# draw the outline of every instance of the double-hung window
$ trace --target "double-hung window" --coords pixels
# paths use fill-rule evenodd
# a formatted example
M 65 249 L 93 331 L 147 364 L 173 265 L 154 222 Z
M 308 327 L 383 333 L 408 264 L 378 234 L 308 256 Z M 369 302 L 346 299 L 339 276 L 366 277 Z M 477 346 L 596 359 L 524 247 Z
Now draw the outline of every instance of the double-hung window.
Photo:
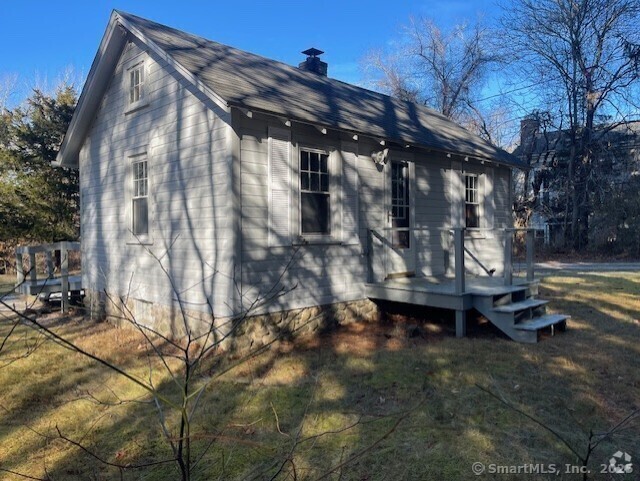
M 479 176 L 476 174 L 464 174 L 465 182 L 465 224 L 466 228 L 480 228 L 480 207 L 479 184 Z
M 129 103 L 132 104 L 140 102 L 144 96 L 144 63 L 139 63 L 129 69 Z
M 329 160 L 329 153 L 315 150 L 300 149 L 300 231 L 302 235 L 331 235 L 331 197 L 329 185 L 330 181 Z
M 140 59 L 140 57 L 136 57 L 125 66 L 124 75 L 123 89 L 126 105 L 125 114 L 140 108 L 148 104 L 148 92 L 147 63 L 144 59 Z
M 132 222 L 131 228 L 132 232 L 135 236 L 145 236 L 149 234 L 149 187 L 148 164 L 146 155 L 141 155 L 133 158 L 132 163 L 132 206 L 131 204 L 132 214 L 131 218 Z
M 393 238 L 392 244 L 394 248 L 410 248 L 410 211 L 409 188 L 409 164 L 405 162 L 392 161 L 391 166 L 391 215 Z

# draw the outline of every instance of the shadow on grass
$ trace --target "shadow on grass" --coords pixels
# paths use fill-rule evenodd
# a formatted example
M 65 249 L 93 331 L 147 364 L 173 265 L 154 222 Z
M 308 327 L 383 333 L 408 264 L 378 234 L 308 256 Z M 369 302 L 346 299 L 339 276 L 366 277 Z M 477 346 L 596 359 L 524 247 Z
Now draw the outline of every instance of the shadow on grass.
M 576 460 L 552 435 L 479 391 L 475 384 L 486 386 L 504 399 L 556 429 L 579 449 L 585 449 L 588 430 L 605 431 L 637 406 L 640 390 L 637 374 L 640 362 L 637 340 L 637 275 L 628 278 L 574 275 L 546 279 L 541 296 L 553 299 L 553 309 L 573 316 L 567 332 L 533 345 L 522 345 L 503 339 L 481 323 L 472 328 L 468 339 L 455 339 L 447 312 L 417 313 L 408 321 L 400 321 L 393 311 L 385 322 L 375 324 L 359 323 L 338 327 L 335 331 L 293 342 L 283 342 L 218 379 L 208 387 L 195 424 L 195 455 L 211 445 L 194 474 L 194 479 L 270 479 L 289 456 L 293 461 L 299 479 L 312 479 L 360 453 L 351 463 L 336 471 L 331 479 L 477 479 L 470 470 L 473 462 L 502 465 L 533 463 L 575 464 Z M 137 403 L 108 407 L 71 399 L 76 388 L 93 390 L 96 395 L 112 400 L 110 390 L 129 396 L 136 394 L 105 370 L 50 347 L 35 352 L 14 375 L 23 380 L 2 398 L 11 401 L 11 415 L 2 415 L 3 462 L 19 471 L 41 476 L 45 465 L 52 479 L 117 479 L 118 473 L 63 442 L 47 443 L 35 436 L 21 438 L 26 422 L 45 427 L 57 420 L 67 436 L 78 437 L 107 460 L 134 464 L 162 459 L 170 454 L 158 427 L 156 415 L 150 405 Z M 95 337 L 95 346 L 113 344 L 110 356 L 137 373 L 147 369 L 135 340 L 125 340 L 122 330 L 73 321 L 60 327 L 76 340 Z M 606 442 L 592 459 L 594 473 L 617 449 L 633 454 L 639 451 L 637 423 L 618 437 Z M 124 479 L 175 480 L 178 472 L 167 464 L 142 471 L 125 471 Z M 370 447 L 391 429 L 397 413 L 414 408 L 419 400 L 424 400 L 389 437 Z M 562 474 L 539 479 L 576 479 L 575 475 Z M 160 391 L 170 392 L 170 380 L 159 382 Z M 507 479 L 531 479 L 529 474 L 514 474 Z M 297 440 L 325 433 L 293 447 Z M 278 480 L 292 473 L 289 463 Z M 610 479 L 610 475 L 596 475 L 592 479 Z M 212 374 L 221 366 L 211 364 Z M 419 322 L 429 315 L 430 323 Z M 619 290 L 632 297 L 619 296 Z

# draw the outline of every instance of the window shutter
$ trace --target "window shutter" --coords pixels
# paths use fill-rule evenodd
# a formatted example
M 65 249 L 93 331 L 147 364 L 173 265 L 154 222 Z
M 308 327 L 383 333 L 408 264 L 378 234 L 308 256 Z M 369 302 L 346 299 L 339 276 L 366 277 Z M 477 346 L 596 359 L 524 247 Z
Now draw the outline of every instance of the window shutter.
M 358 174 L 357 166 L 358 156 L 358 143 L 342 142 L 342 149 L 341 175 L 342 181 L 342 241 L 346 244 L 359 244 L 359 229 Z
M 464 204 L 465 186 L 461 162 L 451 162 L 450 179 L 450 192 L 451 214 L 451 227 L 465 227 L 465 208 Z
M 269 187 L 269 246 L 291 245 L 291 141 L 290 131 L 271 127 L 269 131 L 268 159 Z
M 482 183 L 480 187 L 482 194 L 483 215 L 484 223 L 483 228 L 489 229 L 486 233 L 487 237 L 492 237 L 494 233 L 492 230 L 494 226 L 495 198 L 494 200 L 494 169 L 490 167 L 486 167 L 485 171 L 485 175 L 481 175 Z

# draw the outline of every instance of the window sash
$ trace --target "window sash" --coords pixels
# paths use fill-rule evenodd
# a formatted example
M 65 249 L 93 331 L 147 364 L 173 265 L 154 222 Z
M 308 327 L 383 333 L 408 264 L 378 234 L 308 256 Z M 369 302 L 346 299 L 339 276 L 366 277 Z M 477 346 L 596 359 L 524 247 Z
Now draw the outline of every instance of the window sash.
M 331 198 L 330 187 L 329 154 L 325 152 L 301 149 L 300 154 L 300 173 L 299 177 L 300 199 L 300 234 L 331 235 Z
M 391 168 L 392 168 L 391 177 L 391 207 L 392 227 L 409 227 L 410 206 L 409 199 L 409 186 L 408 163 L 393 162 Z
M 129 102 L 132 104 L 138 102 L 142 100 L 144 95 L 144 64 L 139 64 L 129 69 Z
M 143 235 L 147 235 L 149 231 L 149 222 L 148 201 L 148 197 L 142 197 L 132 199 L 132 209 L 133 213 L 132 220 L 132 230 L 133 234 L 138 236 Z
M 132 232 L 136 235 L 146 235 L 149 231 L 149 214 L 148 197 L 149 193 L 148 178 L 148 165 L 147 160 L 132 161 L 132 180 L 133 184 L 132 199 Z
M 468 228 L 480 228 L 480 206 L 479 183 L 479 178 L 477 174 L 465 174 L 465 226 Z

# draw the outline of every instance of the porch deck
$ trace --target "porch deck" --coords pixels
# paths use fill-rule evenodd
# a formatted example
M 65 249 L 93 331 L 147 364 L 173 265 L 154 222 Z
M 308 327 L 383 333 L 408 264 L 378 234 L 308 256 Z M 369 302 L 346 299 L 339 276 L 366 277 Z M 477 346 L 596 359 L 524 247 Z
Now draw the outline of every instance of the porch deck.
M 456 337 L 466 336 L 466 313 L 471 309 L 475 309 L 512 339 L 521 342 L 534 343 L 538 341 L 540 332 L 548 329 L 553 334 L 556 329 L 565 330 L 568 316 L 559 314 L 546 314 L 546 300 L 537 299 L 539 280 L 523 278 L 512 278 L 510 285 L 505 285 L 504 278 L 486 277 L 467 278 L 465 288 L 460 292 L 456 280 L 448 277 L 431 277 L 390 279 L 383 282 L 366 284 L 366 296 L 374 300 L 384 300 L 422 306 L 443 308 L 454 310 L 456 314 Z
M 64 313 L 68 310 L 69 300 L 73 295 L 80 296 L 83 292 L 81 275 L 71 275 L 69 271 L 69 252 L 80 250 L 80 242 L 73 242 L 63 241 L 58 243 L 32 246 L 21 246 L 16 249 L 16 270 L 17 276 L 16 291 L 28 295 L 36 295 L 41 296 L 48 300 L 52 295 L 61 297 L 61 308 Z M 38 277 L 37 255 L 44 255 L 46 268 L 45 277 Z M 60 268 L 59 275 L 55 275 L 54 256 L 58 251 L 60 262 Z M 28 265 L 25 265 L 24 256 L 28 256 Z
M 370 283 L 366 285 L 366 295 L 370 298 L 433 307 L 457 310 L 467 310 L 473 308 L 473 296 L 492 296 L 521 291 L 539 283 L 537 279 L 531 280 L 516 277 L 512 278 L 512 285 L 505 285 L 503 277 L 466 277 L 464 292 L 457 292 L 455 277 L 439 276 L 437 277 L 409 277 L 390 279 L 376 283 Z
M 493 276 L 495 271 L 482 266 L 477 257 L 465 245 L 465 228 L 449 229 L 453 237 L 454 266 L 453 275 L 434 277 L 397 277 L 388 271 L 385 262 L 376 264 L 374 238 L 382 250 L 391 248 L 384 235 L 371 230 L 368 237 L 369 269 L 369 281 L 366 285 L 367 298 L 454 310 L 456 315 L 456 336 L 461 337 L 466 335 L 466 313 L 474 308 L 513 340 L 531 343 L 537 342 L 542 330 L 564 330 L 569 316 L 557 314 L 546 314 L 547 301 L 537 298 L 539 281 L 534 276 L 534 238 L 532 230 L 526 228 L 526 277 L 513 276 L 512 247 L 513 235 L 518 229 L 504 229 L 504 255 L 502 276 Z M 486 276 L 470 275 L 466 272 L 465 257 L 481 265 Z

